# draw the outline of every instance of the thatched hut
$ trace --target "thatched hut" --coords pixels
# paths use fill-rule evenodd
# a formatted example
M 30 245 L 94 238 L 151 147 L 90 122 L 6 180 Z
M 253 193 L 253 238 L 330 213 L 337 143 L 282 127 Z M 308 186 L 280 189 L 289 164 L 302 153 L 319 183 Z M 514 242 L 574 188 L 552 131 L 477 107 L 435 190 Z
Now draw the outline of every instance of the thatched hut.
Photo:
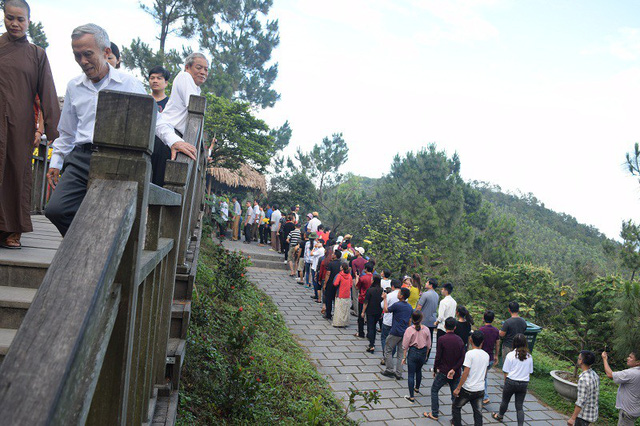
M 233 170 L 217 167 L 208 167 L 207 174 L 213 177 L 211 184 L 211 190 L 216 193 L 230 193 L 249 192 L 266 195 L 267 191 L 266 179 L 263 175 L 247 164 L 243 164 L 239 169 Z

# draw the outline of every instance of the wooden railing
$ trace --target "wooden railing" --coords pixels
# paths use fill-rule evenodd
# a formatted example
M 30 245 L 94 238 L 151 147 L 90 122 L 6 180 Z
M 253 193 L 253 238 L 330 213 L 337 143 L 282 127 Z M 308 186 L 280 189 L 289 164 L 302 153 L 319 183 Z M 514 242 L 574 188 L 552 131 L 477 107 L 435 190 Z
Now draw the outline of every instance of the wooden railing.
M 44 279 L 34 300 L 0 368 L 0 423 L 4 425 L 76 424 L 133 425 L 151 422 L 157 394 L 177 385 L 174 354 L 167 352 L 174 292 L 190 298 L 190 289 L 176 289 L 176 273 L 193 280 L 197 255 L 190 247 L 199 234 L 197 227 L 202 198 L 204 159 L 202 137 L 205 98 L 192 96 L 184 141 L 196 145 L 199 158 L 196 162 L 181 154 L 167 165 L 165 189 L 151 184 L 150 154 L 153 150 L 156 106 L 151 96 L 105 91 L 99 95 L 94 141 L 97 151 L 92 154 L 88 192 Z

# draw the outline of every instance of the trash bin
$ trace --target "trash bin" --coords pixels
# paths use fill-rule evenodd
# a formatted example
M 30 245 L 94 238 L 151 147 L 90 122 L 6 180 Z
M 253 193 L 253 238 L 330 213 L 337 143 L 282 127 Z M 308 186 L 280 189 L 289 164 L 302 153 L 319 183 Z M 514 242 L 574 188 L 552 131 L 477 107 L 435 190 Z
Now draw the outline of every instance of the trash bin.
M 528 347 L 530 352 L 533 352 L 534 346 L 537 336 L 542 330 L 542 328 L 528 321 L 526 321 L 527 327 L 524 334 L 527 339 Z

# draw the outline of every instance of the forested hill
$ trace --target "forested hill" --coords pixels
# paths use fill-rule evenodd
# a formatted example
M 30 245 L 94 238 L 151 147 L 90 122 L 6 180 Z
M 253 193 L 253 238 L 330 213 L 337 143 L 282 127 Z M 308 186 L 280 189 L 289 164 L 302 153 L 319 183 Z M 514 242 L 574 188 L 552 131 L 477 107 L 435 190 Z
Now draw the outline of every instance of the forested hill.
M 622 273 L 619 260 L 620 245 L 607 237 L 592 226 L 581 224 L 572 216 L 550 210 L 531 193 L 518 195 L 502 192 L 498 187 L 474 181 L 473 186 L 481 192 L 484 200 L 492 204 L 494 214 L 512 218 L 515 222 L 516 249 L 521 260 L 528 261 L 537 265 L 548 266 L 560 280 L 591 279 L 598 275 Z

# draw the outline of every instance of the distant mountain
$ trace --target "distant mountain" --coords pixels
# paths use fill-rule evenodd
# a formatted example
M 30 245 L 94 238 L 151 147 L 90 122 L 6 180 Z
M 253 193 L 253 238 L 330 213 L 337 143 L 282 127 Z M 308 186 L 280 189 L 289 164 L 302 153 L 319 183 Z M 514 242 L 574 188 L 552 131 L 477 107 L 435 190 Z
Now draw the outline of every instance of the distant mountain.
M 493 214 L 515 219 L 516 223 L 516 248 L 521 260 L 549 267 L 560 280 L 567 281 L 577 281 L 585 279 L 591 279 L 597 275 L 612 274 L 623 274 L 627 272 L 620 265 L 619 258 L 620 244 L 608 238 L 595 227 L 579 223 L 574 217 L 548 209 L 545 205 L 532 194 L 513 194 L 502 192 L 500 188 L 486 183 L 472 182 L 473 186 L 482 192 L 483 198 L 493 206 Z

